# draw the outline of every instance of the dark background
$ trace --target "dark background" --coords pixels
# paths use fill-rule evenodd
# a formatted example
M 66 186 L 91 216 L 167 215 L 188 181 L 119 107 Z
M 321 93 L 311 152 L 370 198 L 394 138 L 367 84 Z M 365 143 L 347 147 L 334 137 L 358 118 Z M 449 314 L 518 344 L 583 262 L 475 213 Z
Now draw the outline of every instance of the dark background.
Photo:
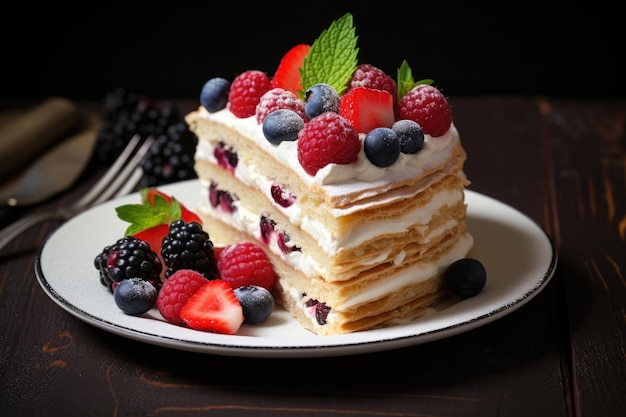
M 353 1 L 317 2 L 229 2 L 147 1 L 119 2 L 79 2 L 66 6 L 49 2 L 36 5 L 30 2 L 14 5 L 11 12 L 3 11 L 2 37 L 4 45 L 0 99 L 35 99 L 57 94 L 77 99 L 99 99 L 117 86 L 154 98 L 168 97 L 183 98 L 197 97 L 204 82 L 215 75 L 231 79 L 245 69 L 260 69 L 272 74 L 283 54 L 298 42 L 311 43 L 331 22 L 349 11 L 353 14 L 360 47 L 359 61 L 371 63 L 394 75 L 403 59 L 407 59 L 416 78 L 432 78 L 447 96 L 504 94 L 509 95 L 539 95 L 555 97 L 583 97 L 619 98 L 625 96 L 623 52 L 624 29 L 621 14 L 596 2 L 577 9 L 549 3 L 510 3 L 497 7 L 468 6 L 464 3 L 439 2 L 435 5 L 417 1 L 403 6 L 397 3 Z

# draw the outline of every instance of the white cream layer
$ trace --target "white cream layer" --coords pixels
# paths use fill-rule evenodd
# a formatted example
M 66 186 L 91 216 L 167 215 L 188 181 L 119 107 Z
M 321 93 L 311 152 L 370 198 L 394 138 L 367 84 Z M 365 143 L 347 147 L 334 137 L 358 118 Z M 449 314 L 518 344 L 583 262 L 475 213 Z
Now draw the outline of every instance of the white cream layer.
M 267 141 L 262 132 L 262 127 L 257 123 L 255 115 L 248 118 L 237 118 L 227 108 L 211 114 L 201 106 L 198 110 L 201 117 L 219 122 L 251 139 L 261 148 L 280 162 L 288 165 L 293 171 L 297 173 L 306 184 L 324 185 L 330 196 L 341 196 L 358 191 L 365 198 L 374 195 L 379 187 L 390 183 L 423 176 L 424 171 L 428 171 L 448 160 L 454 146 L 460 139 L 455 125 L 451 124 L 450 128 L 444 136 L 434 138 L 429 135 L 425 136 L 423 149 L 415 154 L 400 154 L 398 161 L 389 167 L 383 168 L 375 166 L 369 162 L 363 151 L 362 146 L 356 162 L 349 164 L 331 164 L 319 170 L 315 176 L 311 176 L 304 171 L 297 158 L 297 141 L 284 141 L 276 146 Z M 204 149 L 199 149 L 198 157 L 205 159 L 207 156 Z

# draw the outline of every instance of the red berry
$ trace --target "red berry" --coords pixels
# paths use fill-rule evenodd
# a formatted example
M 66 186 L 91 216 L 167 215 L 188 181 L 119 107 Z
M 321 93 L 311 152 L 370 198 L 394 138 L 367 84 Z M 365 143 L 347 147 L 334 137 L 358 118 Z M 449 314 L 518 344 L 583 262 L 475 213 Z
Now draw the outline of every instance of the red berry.
M 415 87 L 411 90 L 399 101 L 397 109 L 398 115 L 397 120 L 409 119 L 418 123 L 421 127 L 424 133 L 436 137 L 443 136 L 449 129 L 452 122 L 452 116 L 450 106 L 443 94 L 435 87 L 426 84 L 422 84 Z
M 380 127 L 391 127 L 395 121 L 393 102 L 393 98 L 390 93 L 384 90 L 380 90 L 361 87 L 354 87 L 347 91 L 342 98 L 339 109 L 339 114 L 349 120 L 353 125 L 357 132 L 362 133 L 368 133 L 375 128 Z
M 299 133 L 297 142 L 298 160 L 305 171 L 311 175 L 315 175 L 318 170 L 331 163 L 344 164 L 349 164 L 356 161 L 361 147 L 359 136 L 353 125 L 345 118 L 334 112 L 325 112 L 311 119 Z
M 275 274 L 272 266 L 266 254 L 261 247 L 251 242 L 240 242 L 234 244 L 228 245 L 219 252 L 219 256 L 217 260 L 217 267 L 219 271 L 220 278 L 227 283 L 234 289 L 242 286 L 251 285 L 256 285 L 271 291 L 273 289 L 275 281 Z
M 298 90 L 305 90 L 301 84 L 300 69 L 303 65 L 304 60 L 308 54 L 310 49 L 310 45 L 304 44 L 299 44 L 290 49 L 283 57 L 271 81 L 272 87 L 274 88 L 279 87 L 298 95 Z
M 235 334 L 243 323 L 244 319 L 243 310 L 233 290 L 227 282 L 218 279 L 207 282 L 194 293 L 180 311 L 180 316 L 189 327 L 198 330 L 224 334 Z
M 355 71 L 349 83 L 349 88 L 360 87 L 379 90 L 383 90 L 389 92 L 392 96 L 395 105 L 397 98 L 397 85 L 395 80 L 388 75 L 382 70 L 370 64 L 360 64 Z
M 180 312 L 183 307 L 195 292 L 208 281 L 203 274 L 193 270 L 187 269 L 181 269 L 172 274 L 164 283 L 158 295 L 156 303 L 158 310 L 168 323 L 179 324 L 185 323 L 180 316 Z
M 228 98 L 229 102 L 229 108 L 234 115 L 240 118 L 246 118 L 254 115 L 258 104 L 262 95 L 271 89 L 271 83 L 269 78 L 264 72 L 257 70 L 248 70 L 237 76 L 232 82 Z
M 280 88 L 272 88 L 262 96 L 259 103 L 256 108 L 256 116 L 258 124 L 262 124 L 266 116 L 276 110 L 283 109 L 291 110 L 300 115 L 306 122 L 306 116 L 304 108 L 304 102 L 298 98 L 295 94 L 287 90 Z

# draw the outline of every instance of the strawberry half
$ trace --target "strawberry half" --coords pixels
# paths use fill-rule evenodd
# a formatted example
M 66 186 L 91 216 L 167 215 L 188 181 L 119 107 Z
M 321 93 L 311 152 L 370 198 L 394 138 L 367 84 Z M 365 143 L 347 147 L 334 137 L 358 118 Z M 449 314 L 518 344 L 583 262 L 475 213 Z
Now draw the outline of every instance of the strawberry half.
M 339 114 L 350 121 L 358 133 L 368 133 L 373 129 L 379 127 L 391 127 L 395 121 L 393 102 L 393 96 L 388 91 L 372 89 L 361 87 L 354 87 L 347 91 L 342 98 L 339 110 Z
M 304 60 L 308 54 L 310 49 L 310 45 L 304 44 L 298 44 L 292 48 L 283 56 L 275 73 L 271 81 L 272 88 L 281 88 L 297 95 L 303 90 L 300 74 L 300 69 L 303 65 Z
M 198 289 L 190 298 L 180 311 L 180 317 L 190 328 L 198 330 L 224 334 L 235 334 L 243 323 L 244 317 L 242 308 L 231 286 L 226 282 L 220 279 L 209 281 Z

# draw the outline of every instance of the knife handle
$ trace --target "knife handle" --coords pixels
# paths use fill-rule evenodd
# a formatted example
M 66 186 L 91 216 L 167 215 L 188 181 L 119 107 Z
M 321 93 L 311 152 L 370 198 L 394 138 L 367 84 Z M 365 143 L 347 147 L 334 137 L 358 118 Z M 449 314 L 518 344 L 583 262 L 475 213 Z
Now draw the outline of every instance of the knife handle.
M 60 97 L 51 97 L 12 120 L 0 126 L 0 183 L 33 160 L 55 143 L 61 141 L 71 129 L 77 127 L 81 119 L 78 107 L 68 99 Z

